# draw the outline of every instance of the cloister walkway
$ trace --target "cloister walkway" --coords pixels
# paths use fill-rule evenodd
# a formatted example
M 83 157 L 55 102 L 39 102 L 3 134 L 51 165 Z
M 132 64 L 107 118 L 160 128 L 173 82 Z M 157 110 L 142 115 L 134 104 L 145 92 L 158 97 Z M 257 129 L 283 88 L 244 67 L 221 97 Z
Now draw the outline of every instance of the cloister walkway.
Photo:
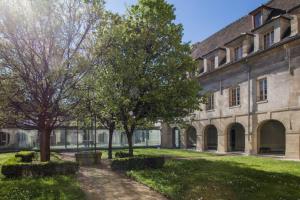
M 130 179 L 124 175 L 116 172 L 110 169 L 109 165 L 107 160 L 102 160 L 101 166 L 85 167 L 81 167 L 78 176 L 78 180 L 82 189 L 86 194 L 88 200 L 168 200 L 158 193 L 143 185 L 137 182 Z M 74 154 L 67 153 L 69 154 L 62 154 L 64 159 L 69 160 L 74 160 Z

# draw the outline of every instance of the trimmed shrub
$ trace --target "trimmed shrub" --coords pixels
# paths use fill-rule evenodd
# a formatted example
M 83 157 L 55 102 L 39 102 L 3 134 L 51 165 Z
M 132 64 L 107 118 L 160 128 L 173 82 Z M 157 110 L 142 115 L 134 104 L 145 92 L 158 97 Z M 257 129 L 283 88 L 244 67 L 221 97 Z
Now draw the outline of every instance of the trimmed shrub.
M 155 169 L 162 168 L 165 162 L 165 158 L 164 157 L 152 156 L 146 156 L 143 155 L 139 156 L 126 158 L 122 158 L 114 159 L 111 164 L 111 168 L 114 170 L 120 170 L 125 171 L 134 170 L 153 169 Z
M 76 162 L 79 163 L 80 166 L 86 166 L 99 164 L 101 161 L 102 152 L 80 152 L 75 154 Z
M 15 154 L 16 159 L 17 158 L 20 158 L 20 161 L 23 162 L 28 163 L 32 162 L 32 161 L 35 156 L 35 152 L 31 151 L 21 151 Z
M 126 158 L 130 157 L 129 153 L 121 151 L 119 151 L 115 153 L 115 158 Z
M 51 162 L 30 163 L 19 163 L 13 162 L 9 162 L 2 165 L 2 169 L 1 171 L 4 176 L 8 178 L 29 177 L 42 177 L 46 176 L 65 175 L 70 175 L 75 174 L 77 173 L 79 169 L 79 165 L 75 162 L 65 161 L 61 162 L 57 162 L 49 161 Z

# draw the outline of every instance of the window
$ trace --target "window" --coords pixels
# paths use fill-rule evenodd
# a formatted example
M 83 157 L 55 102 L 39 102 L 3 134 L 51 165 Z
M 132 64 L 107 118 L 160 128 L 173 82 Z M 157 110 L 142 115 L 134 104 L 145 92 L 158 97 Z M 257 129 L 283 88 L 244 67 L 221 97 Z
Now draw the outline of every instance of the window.
M 235 61 L 240 60 L 243 56 L 243 48 L 244 47 L 240 46 L 234 49 L 234 57 Z
M 103 144 L 107 144 L 107 134 L 104 132 L 103 132 L 99 134 L 98 139 L 98 143 Z
M 239 86 L 237 87 L 231 88 L 229 91 L 229 103 L 230 107 L 237 106 L 241 105 L 240 104 L 240 88 Z
M 204 72 L 204 66 L 200 66 L 199 70 L 199 74 L 205 73 Z
M 206 110 L 214 110 L 214 93 L 212 93 L 208 95 L 207 99 Z
M 264 47 L 265 49 L 268 48 L 274 44 L 274 31 L 272 31 L 264 35 Z
M 262 12 L 257 13 L 254 17 L 254 28 L 256 28 L 262 25 Z
M 10 136 L 8 133 L 0 132 L 0 146 L 4 146 L 8 144 L 9 144 Z
M 215 68 L 215 60 L 213 59 L 207 59 L 207 71 L 210 72 L 214 70 Z
M 257 100 L 259 101 L 263 101 L 267 100 L 267 93 L 268 95 L 267 86 L 267 79 L 265 78 L 258 80 L 257 93 L 258 95 Z

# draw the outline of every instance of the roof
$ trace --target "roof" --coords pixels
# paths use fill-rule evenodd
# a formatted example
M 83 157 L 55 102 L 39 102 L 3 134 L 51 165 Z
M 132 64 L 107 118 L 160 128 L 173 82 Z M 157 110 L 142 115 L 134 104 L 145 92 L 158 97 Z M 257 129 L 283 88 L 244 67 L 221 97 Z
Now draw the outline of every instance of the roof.
M 263 8 L 268 9 L 273 9 L 271 7 L 264 5 L 262 5 L 260 6 L 254 10 L 249 13 L 249 15 L 254 15 L 255 14 Z
M 252 28 L 252 16 L 248 15 L 245 16 L 230 24 L 206 39 L 193 45 L 193 49 L 192 56 L 194 58 L 202 57 L 204 55 L 221 46 L 225 46 L 223 45 L 236 38 L 242 33 L 247 32 L 251 32 Z M 268 2 L 264 5 L 266 6 L 283 10 L 289 10 L 299 5 L 300 5 L 300 0 L 272 0 Z
M 287 16 L 281 15 L 276 17 L 275 17 L 271 19 L 266 22 L 261 26 L 258 27 L 252 30 L 252 32 L 254 32 L 264 27 L 265 27 L 265 25 L 270 23 L 276 20 L 280 19 L 291 20 L 291 18 Z
M 240 39 L 241 38 L 248 36 L 254 37 L 254 34 L 250 33 L 241 33 L 241 34 L 232 40 L 228 41 L 230 42 L 225 43 L 225 46 L 228 46 L 229 44 L 234 42 Z

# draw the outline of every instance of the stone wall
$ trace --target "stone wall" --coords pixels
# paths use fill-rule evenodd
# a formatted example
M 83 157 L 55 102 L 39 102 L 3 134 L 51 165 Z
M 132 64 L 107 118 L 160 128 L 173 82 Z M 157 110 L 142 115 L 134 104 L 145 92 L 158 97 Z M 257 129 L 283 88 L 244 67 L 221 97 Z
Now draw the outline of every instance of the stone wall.
M 204 135 L 205 130 L 208 125 L 214 125 L 218 132 L 218 148 L 217 152 L 222 153 L 229 151 L 230 141 L 229 134 L 231 125 L 237 123 L 242 125 L 245 130 L 245 154 L 258 154 L 260 150 L 260 133 L 262 125 L 269 120 L 275 120 L 281 123 L 285 129 L 285 155 L 287 158 L 300 159 L 300 40 L 298 39 L 265 51 L 256 53 L 247 60 L 230 65 L 205 75 L 200 78 L 200 83 L 204 90 L 208 92 L 214 92 L 215 96 L 215 110 L 206 112 L 204 104 L 201 111 L 195 112 L 197 118 L 189 124 L 197 129 L 197 150 L 203 151 L 205 146 Z M 268 99 L 263 102 L 257 102 L 257 80 L 261 78 L 267 78 L 268 86 Z M 229 108 L 229 88 L 236 85 L 240 86 L 241 100 L 241 105 Z M 172 128 L 175 125 L 162 129 L 162 146 L 171 148 L 172 134 Z M 181 147 L 185 148 L 186 135 L 184 128 L 181 131 L 182 142 Z M 270 144 L 273 140 L 270 135 Z

